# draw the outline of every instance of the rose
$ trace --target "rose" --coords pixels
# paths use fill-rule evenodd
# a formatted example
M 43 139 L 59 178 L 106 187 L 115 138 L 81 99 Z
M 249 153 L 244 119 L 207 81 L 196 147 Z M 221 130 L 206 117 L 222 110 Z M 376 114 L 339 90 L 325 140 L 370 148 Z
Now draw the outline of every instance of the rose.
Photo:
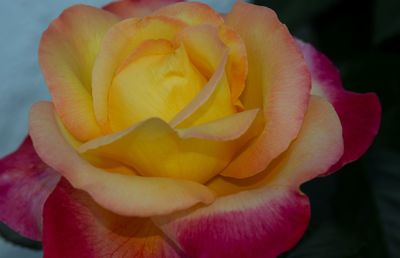
M 120 1 L 104 7 L 105 11 L 85 6 L 76 6 L 68 9 L 44 32 L 40 49 L 40 61 L 53 101 L 36 104 L 31 111 L 30 132 L 35 148 L 28 138 L 19 150 L 1 161 L 1 211 L 0 219 L 28 237 L 41 239 L 41 217 L 43 205 L 43 248 L 47 257 L 98 257 L 107 256 L 150 257 L 274 257 L 294 246 L 304 232 L 309 219 L 309 201 L 299 190 L 300 184 L 317 176 L 332 172 L 361 155 L 367 148 L 376 134 L 379 123 L 380 107 L 375 95 L 349 93 L 342 89 L 339 75 L 327 58 L 305 43 L 296 42 L 270 9 L 239 2 L 224 19 L 205 5 L 190 3 L 171 4 L 161 1 L 142 2 Z M 59 173 L 64 177 L 54 190 Z M 35 150 L 46 165 L 35 155 Z

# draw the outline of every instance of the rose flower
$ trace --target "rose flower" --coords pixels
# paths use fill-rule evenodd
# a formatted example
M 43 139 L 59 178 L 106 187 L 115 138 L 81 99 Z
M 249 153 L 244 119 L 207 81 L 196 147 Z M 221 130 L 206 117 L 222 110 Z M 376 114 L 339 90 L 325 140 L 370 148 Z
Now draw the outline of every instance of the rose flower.
M 81 5 L 66 9 L 43 34 L 39 51 L 39 61 L 53 101 L 36 103 L 31 110 L 29 136 L 19 150 L 0 161 L 0 219 L 23 235 L 43 242 L 44 256 L 49 258 L 94 257 L 125 257 L 262 258 L 275 257 L 295 245 L 306 230 L 310 216 L 310 201 L 300 190 L 299 185 L 316 177 L 329 174 L 362 155 L 371 143 L 378 130 L 380 118 L 380 104 L 375 94 L 358 94 L 345 91 L 342 86 L 339 73 L 330 61 L 310 45 L 295 39 L 273 11 L 265 7 L 238 2 L 228 14 L 222 16 L 205 4 L 160 0 L 144 1 L 124 0 L 111 3 L 102 9 Z

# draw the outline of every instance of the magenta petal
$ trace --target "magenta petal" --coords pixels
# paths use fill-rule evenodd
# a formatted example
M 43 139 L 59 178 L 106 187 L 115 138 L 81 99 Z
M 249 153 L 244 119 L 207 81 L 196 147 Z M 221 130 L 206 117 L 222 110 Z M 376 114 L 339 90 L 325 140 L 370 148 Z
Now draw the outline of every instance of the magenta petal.
M 93 200 L 86 192 L 75 189 L 69 184 L 67 180 L 62 179 L 46 202 L 44 209 L 43 244 L 44 258 L 107 258 L 111 257 L 148 258 L 179 258 L 183 257 L 180 250 L 178 250 L 174 244 L 169 241 L 150 219 L 146 218 L 124 217 L 111 212 L 99 206 Z
M 11 154 L 0 160 L 0 220 L 19 233 L 24 236 L 36 240 L 41 240 L 42 234 L 42 212 L 44 203 L 51 192 L 52 192 L 60 178 L 58 174 L 41 161 L 37 155 L 32 145 L 31 139 L 28 136 L 18 150 Z
M 270 186 L 263 189 L 253 190 L 219 198 L 212 205 L 194 210 L 163 217 L 153 218 L 157 225 L 191 257 L 208 258 L 220 257 L 239 258 L 272 258 L 292 248 L 299 240 L 307 228 L 310 215 L 310 210 L 308 197 L 296 190 L 292 190 L 286 187 Z
M 346 164 L 358 159 L 369 148 L 379 129 L 381 117 L 381 107 L 377 95 L 373 93 L 368 93 L 362 94 L 346 91 L 343 87 L 339 71 L 329 59 L 323 54 L 318 51 L 311 45 L 298 40 L 298 43 L 302 51 L 312 76 L 312 94 L 321 96 L 327 99 L 334 107 L 339 116 L 343 128 L 344 148 L 344 153 L 341 159 L 331 167 L 328 174 L 336 171 Z

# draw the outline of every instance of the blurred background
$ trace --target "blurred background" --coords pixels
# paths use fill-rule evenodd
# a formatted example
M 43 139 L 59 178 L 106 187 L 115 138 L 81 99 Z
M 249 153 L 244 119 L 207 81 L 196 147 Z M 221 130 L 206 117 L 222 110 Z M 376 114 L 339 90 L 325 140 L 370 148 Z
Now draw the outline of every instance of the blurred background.
M 297 247 L 281 256 L 291 258 L 387 258 L 400 258 L 400 103 L 399 99 L 400 95 L 400 0 L 268 0 L 260 1 L 254 0 L 256 4 L 269 6 L 275 10 L 280 18 L 294 35 L 313 44 L 328 56 L 340 68 L 346 89 L 358 92 L 374 91 L 379 95 L 383 108 L 383 114 L 381 130 L 374 144 L 363 158 L 343 168 L 340 172 L 328 177 L 316 179 L 306 184 L 301 189 L 310 196 L 312 207 L 312 217 L 308 231 Z M 37 61 L 37 50 L 41 33 L 48 25 L 65 8 L 78 2 L 98 6 L 106 4 L 109 0 L 41 0 L 39 5 L 38 1 L 23 0 L 13 0 L 2 4 L 0 11 L 0 81 L 0 156 L 4 156 L 15 149 L 26 135 L 29 108 L 34 102 L 49 98 Z M 39 243 L 26 240 L 13 233 L 3 225 L 0 225 L 0 233 L 5 237 L 0 242 L 0 258 L 17 258 L 42 257 Z M 235 0 L 203 1 L 211 4 L 221 12 L 228 12 Z

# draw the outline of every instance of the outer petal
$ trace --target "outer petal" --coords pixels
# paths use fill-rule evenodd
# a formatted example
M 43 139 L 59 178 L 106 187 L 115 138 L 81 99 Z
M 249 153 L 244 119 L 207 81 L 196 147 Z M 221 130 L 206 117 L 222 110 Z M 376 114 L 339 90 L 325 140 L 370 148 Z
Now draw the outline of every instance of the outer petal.
M 220 198 L 210 206 L 198 209 L 193 212 L 178 213 L 173 216 L 153 219 L 163 231 L 182 248 L 189 257 L 200 257 L 204 258 L 219 257 L 242 258 L 273 258 L 294 246 L 303 234 L 307 227 L 310 215 L 310 210 L 308 198 L 297 191 L 284 187 L 269 187 L 259 190 L 241 193 Z
M 52 105 L 45 102 L 36 104 L 32 109 L 30 120 L 30 133 L 36 150 L 41 158 L 50 166 L 66 177 L 73 186 L 79 189 L 83 189 L 91 195 L 97 203 L 106 208 L 121 215 L 132 216 L 139 216 L 144 217 L 159 214 L 166 214 L 175 211 L 187 208 L 200 202 L 208 203 L 212 202 L 214 198 L 212 192 L 202 185 L 190 181 L 164 178 L 146 178 L 138 176 L 133 173 L 131 175 L 127 174 L 113 173 L 94 167 L 81 158 L 75 150 L 67 143 L 59 129 L 55 120 L 54 111 Z
M 318 97 L 313 97 L 301 131 L 297 139 L 275 164 L 266 171 L 252 178 L 239 180 L 235 179 L 219 177 L 207 184 L 221 196 L 209 206 L 197 207 L 170 215 L 153 218 L 157 225 L 191 257 L 211 257 L 272 258 L 293 247 L 303 234 L 307 226 L 310 214 L 308 198 L 297 190 L 300 184 L 323 173 L 341 157 L 343 149 L 340 122 L 332 106 L 326 101 Z
M 95 137 L 101 134 L 99 127 L 95 119 L 91 97 L 92 70 L 94 61 L 98 52 L 101 40 L 106 31 L 113 25 L 118 22 L 118 18 L 110 13 L 96 8 L 82 5 L 78 5 L 67 9 L 62 13 L 60 17 L 53 21 L 49 27 L 43 34 L 40 45 L 39 54 L 39 59 L 42 70 L 54 102 L 57 112 L 68 129 L 74 136 L 80 140 L 87 140 Z
M 251 143 L 248 148 L 237 157 L 224 171 L 222 175 L 240 178 L 251 176 L 263 171 L 273 159 L 286 150 L 290 143 L 297 135 L 300 129 L 307 107 L 311 82 L 308 70 L 301 53 L 296 43 L 285 26 L 280 23 L 275 13 L 270 9 L 245 3 L 238 2 L 226 18 L 226 23 L 239 33 L 246 45 L 249 63 L 249 73 L 246 88 L 242 95 L 242 102 L 246 108 L 263 107 L 266 122 L 265 127 L 260 136 Z
M 381 108 L 378 97 L 373 93 L 360 94 L 347 91 L 343 88 L 339 71 L 326 56 L 319 52 L 311 45 L 298 41 L 312 76 L 312 94 L 322 96 L 332 103 L 340 118 L 343 128 L 344 145 L 345 147 L 344 154 L 340 160 L 330 169 L 330 173 L 339 169 L 344 165 L 357 159 L 366 151 L 371 144 L 377 133 L 380 125 L 381 113 Z
M 334 164 L 339 160 L 343 153 L 343 141 L 340 121 L 332 105 L 321 97 L 313 96 L 310 100 L 309 109 L 307 113 L 302 127 L 297 138 L 283 154 L 278 158 L 264 171 L 256 176 L 245 179 L 237 179 L 218 177 L 208 183 L 208 187 L 212 189 L 220 195 L 226 195 L 248 190 L 259 188 L 269 184 L 278 185 L 284 185 L 296 188 L 305 182 L 323 174 Z
M 87 193 L 72 188 L 66 180 L 62 180 L 45 204 L 44 215 L 44 225 L 43 248 L 45 258 L 62 258 L 83 257 L 88 258 L 111 257 L 152 258 L 174 258 L 181 257 L 178 253 L 176 247 L 166 241 L 168 241 L 149 219 L 143 219 L 131 217 L 123 217 L 110 212 L 99 206 L 93 201 Z
M 36 240 L 41 240 L 42 236 L 42 212 L 45 201 L 55 187 L 60 178 L 58 174 L 41 161 L 37 155 L 32 145 L 31 139 L 28 136 L 17 151 L 0 160 L 0 220 L 24 236 Z
M 122 18 L 138 17 L 142 17 L 146 16 L 150 14 L 154 11 L 164 6 L 178 2 L 181 2 L 181 0 L 117 0 L 103 7 L 104 9 L 117 15 Z

